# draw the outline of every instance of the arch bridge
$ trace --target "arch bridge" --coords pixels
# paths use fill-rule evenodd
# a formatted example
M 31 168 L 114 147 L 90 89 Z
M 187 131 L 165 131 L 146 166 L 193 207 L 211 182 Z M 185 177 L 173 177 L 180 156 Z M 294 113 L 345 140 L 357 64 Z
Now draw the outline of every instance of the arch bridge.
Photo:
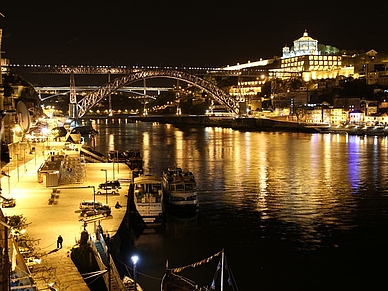
M 172 69 L 138 69 L 140 70 L 135 70 L 131 73 L 113 80 L 100 87 L 96 90 L 90 93 L 77 102 L 76 98 L 75 91 L 70 90 L 70 106 L 69 110 L 71 118 L 81 118 L 94 106 L 101 100 L 122 87 L 142 79 L 159 78 L 170 78 L 180 80 L 199 88 L 204 91 L 221 104 L 225 106 L 228 111 L 232 114 L 239 115 L 239 101 L 233 98 L 226 92 L 212 83 L 206 80 L 189 73 Z M 70 84 L 70 88 L 74 88 L 74 84 Z

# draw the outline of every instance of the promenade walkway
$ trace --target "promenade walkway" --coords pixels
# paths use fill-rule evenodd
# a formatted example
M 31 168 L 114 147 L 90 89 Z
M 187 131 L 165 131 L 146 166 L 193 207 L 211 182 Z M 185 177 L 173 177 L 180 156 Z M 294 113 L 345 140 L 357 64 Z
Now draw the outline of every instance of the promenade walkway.
M 80 239 L 80 234 L 85 228 L 89 234 L 95 234 L 96 221 L 85 225 L 80 219 L 79 203 L 83 200 L 95 200 L 110 204 L 112 211 L 112 215 L 100 221 L 104 233 L 114 237 L 125 215 L 127 206 L 127 196 L 129 185 L 123 185 L 119 195 L 96 195 L 92 185 L 97 190 L 99 184 L 107 180 L 122 178 L 127 180 L 130 176 L 130 169 L 124 164 L 115 163 L 113 168 L 113 163 L 81 163 L 85 174 L 82 180 L 73 184 L 59 185 L 53 200 L 49 201 L 52 196 L 53 189 L 49 188 L 43 183 L 38 183 L 38 169 L 48 156 L 48 152 L 37 151 L 32 153 L 28 152 L 28 156 L 23 155 L 23 162 L 12 160 L 3 170 L 11 177 L 2 177 L 2 196 L 16 198 L 16 206 L 12 208 L 1 208 L 4 216 L 23 215 L 28 225 L 27 230 L 28 235 L 35 245 L 35 253 L 41 258 L 41 263 L 32 267 L 31 272 L 35 282 L 37 290 L 48 290 L 48 284 L 54 284 L 56 290 L 81 291 L 90 290 L 70 258 L 71 251 Z M 63 248 L 57 248 L 57 238 L 60 234 L 63 238 Z M 50 151 L 61 149 L 62 143 L 50 145 Z M 115 208 L 116 201 L 124 207 Z

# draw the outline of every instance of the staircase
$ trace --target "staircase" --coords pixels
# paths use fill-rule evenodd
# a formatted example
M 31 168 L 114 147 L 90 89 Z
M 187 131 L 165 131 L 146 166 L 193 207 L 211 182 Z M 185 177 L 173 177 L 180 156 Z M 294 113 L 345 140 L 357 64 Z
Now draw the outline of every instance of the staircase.
M 124 284 L 117 270 L 113 260 L 111 256 L 109 255 L 107 246 L 102 235 L 100 235 L 99 240 L 92 240 L 92 248 L 94 252 L 97 263 L 101 271 L 108 270 L 103 276 L 106 287 L 108 291 L 112 290 L 117 291 L 126 291 L 127 289 Z
M 94 244 L 98 252 L 99 253 L 102 260 L 102 261 L 107 268 L 109 265 L 109 260 L 107 254 L 105 252 L 102 244 L 101 241 L 95 241 Z

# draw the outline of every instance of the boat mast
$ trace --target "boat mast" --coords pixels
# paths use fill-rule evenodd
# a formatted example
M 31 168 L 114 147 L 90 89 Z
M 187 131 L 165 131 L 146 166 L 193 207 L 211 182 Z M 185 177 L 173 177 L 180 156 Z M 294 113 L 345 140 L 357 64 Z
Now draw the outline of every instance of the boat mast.
M 224 274 L 224 249 L 222 249 L 221 264 L 221 289 L 219 290 L 223 291 Z
M 168 260 L 167 258 L 166 263 L 165 272 L 162 278 L 161 283 L 160 290 L 163 291 L 164 289 L 164 280 L 167 274 L 168 268 L 169 262 L 168 264 Z

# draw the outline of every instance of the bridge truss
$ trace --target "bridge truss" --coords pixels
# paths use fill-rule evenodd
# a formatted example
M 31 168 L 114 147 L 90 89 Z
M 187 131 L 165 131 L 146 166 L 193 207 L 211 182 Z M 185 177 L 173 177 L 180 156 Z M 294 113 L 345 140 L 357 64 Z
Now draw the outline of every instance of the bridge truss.
M 239 100 L 235 99 L 217 86 L 197 76 L 226 76 L 249 77 L 261 75 L 265 70 L 262 68 L 254 68 L 256 67 L 242 69 L 232 68 L 211 68 L 189 67 L 174 67 L 134 66 L 130 67 L 124 66 L 113 67 L 109 66 L 78 66 L 56 65 L 27 65 L 9 64 L 5 66 L 6 72 L 15 71 L 27 71 L 31 73 L 46 74 L 70 74 L 70 102 L 69 107 L 70 117 L 75 118 L 81 118 L 97 103 L 105 97 L 110 96 L 111 93 L 122 90 L 127 85 L 138 80 L 161 77 L 180 80 L 195 86 L 203 90 L 224 106 L 232 114 L 239 115 Z M 88 75 L 107 74 L 109 77 L 108 83 L 100 87 L 77 102 L 74 79 L 74 75 Z M 110 81 L 111 75 L 124 75 L 124 76 Z
M 115 79 L 100 87 L 96 90 L 90 93 L 77 102 L 69 105 L 76 106 L 76 112 L 73 112 L 73 118 L 82 118 L 94 105 L 120 88 L 139 80 L 153 78 L 171 78 L 186 82 L 201 89 L 214 98 L 216 101 L 225 106 L 228 111 L 232 114 L 239 115 L 239 101 L 231 97 L 229 94 L 212 83 L 206 80 L 189 73 L 172 69 L 141 69 L 137 70 L 134 70 L 129 74 Z

